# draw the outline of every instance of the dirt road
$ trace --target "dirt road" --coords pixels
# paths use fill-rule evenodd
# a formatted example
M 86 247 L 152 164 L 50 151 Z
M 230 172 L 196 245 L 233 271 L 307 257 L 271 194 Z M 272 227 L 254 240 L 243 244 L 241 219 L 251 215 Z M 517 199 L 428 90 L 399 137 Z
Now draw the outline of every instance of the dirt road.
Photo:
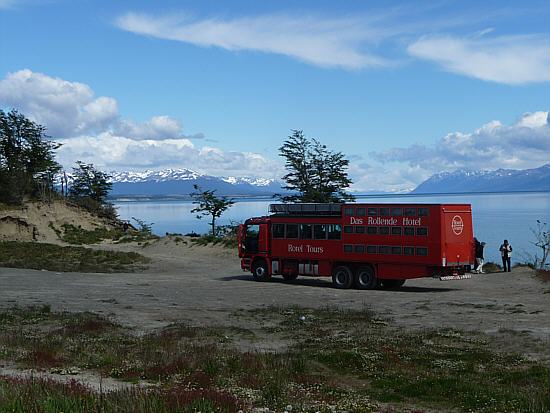
M 534 278 L 532 271 L 524 268 L 516 269 L 511 273 L 476 275 L 470 280 L 444 282 L 431 279 L 409 280 L 402 289 L 395 291 L 375 290 L 371 291 L 339 290 L 332 288 L 328 278 L 301 278 L 291 283 L 285 283 L 278 277 L 267 283 L 254 282 L 250 275 L 242 272 L 235 252 L 218 247 L 204 247 L 180 244 L 166 239 L 144 248 L 132 246 L 111 246 L 117 249 L 138 250 L 153 259 L 150 269 L 143 273 L 113 274 L 53 273 L 55 272 L 0 268 L 0 307 L 4 308 L 16 305 L 50 304 L 53 310 L 90 311 L 112 316 L 120 322 L 146 330 L 177 321 L 188 322 L 193 325 L 208 324 L 228 324 L 245 322 L 229 315 L 240 309 L 251 309 L 269 306 L 339 307 L 355 309 L 366 305 L 381 316 L 390 318 L 399 326 L 410 328 L 436 328 L 447 327 L 489 333 L 498 338 L 496 345 L 508 350 L 525 352 L 539 358 L 550 359 L 550 283 L 545 284 Z

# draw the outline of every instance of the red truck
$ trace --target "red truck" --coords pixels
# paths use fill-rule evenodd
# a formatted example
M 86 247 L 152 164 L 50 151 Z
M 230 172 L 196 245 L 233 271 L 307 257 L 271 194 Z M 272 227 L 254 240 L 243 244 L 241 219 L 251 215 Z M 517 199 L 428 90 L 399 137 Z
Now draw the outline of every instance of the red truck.
M 354 286 L 359 289 L 393 288 L 402 286 L 406 279 L 425 277 L 439 277 L 443 279 L 469 278 L 468 273 L 475 260 L 471 204 L 341 204 L 270 204 L 270 215 L 247 219 L 244 224 L 239 226 L 238 239 L 238 248 L 242 271 L 249 271 L 257 281 L 268 281 L 272 275 L 280 275 L 286 280 L 293 280 L 300 276 L 331 276 L 334 287 L 344 289 Z

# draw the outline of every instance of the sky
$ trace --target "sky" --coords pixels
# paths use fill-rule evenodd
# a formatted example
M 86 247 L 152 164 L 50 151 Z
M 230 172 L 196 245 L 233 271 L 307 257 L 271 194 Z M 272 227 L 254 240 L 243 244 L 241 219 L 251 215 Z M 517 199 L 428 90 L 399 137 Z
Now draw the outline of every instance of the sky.
M 248 1 L 175 0 L 0 0 L 0 109 L 15 109 L 46 127 L 50 137 L 61 144 L 57 159 L 69 170 L 77 160 L 93 163 L 106 171 L 185 168 L 212 175 L 280 178 L 284 173 L 284 162 L 277 150 L 294 128 L 347 155 L 354 191 L 408 191 L 435 173 L 460 169 L 534 168 L 550 162 L 550 3 L 546 1 L 305 1 L 283 0 Z

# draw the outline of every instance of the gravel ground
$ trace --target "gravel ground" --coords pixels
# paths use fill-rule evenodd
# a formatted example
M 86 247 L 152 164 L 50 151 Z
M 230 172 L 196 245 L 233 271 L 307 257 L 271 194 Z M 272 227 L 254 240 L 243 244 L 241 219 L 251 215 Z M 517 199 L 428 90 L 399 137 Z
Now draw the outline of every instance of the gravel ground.
M 175 242 L 171 239 L 163 239 L 144 248 L 130 245 L 115 245 L 102 247 L 130 251 L 138 251 L 153 259 L 153 264 L 144 273 L 114 274 L 61 273 L 41 271 L 0 268 L 0 307 L 6 308 L 16 305 L 50 304 L 53 310 L 90 311 L 113 317 L 120 323 L 145 331 L 177 321 L 187 322 L 193 325 L 238 325 L 244 328 L 247 318 L 234 317 L 236 310 L 248 310 L 269 306 L 340 307 L 350 309 L 360 309 L 366 305 L 381 316 L 391 319 L 398 328 L 414 329 L 425 328 L 453 328 L 487 333 L 494 336 L 497 349 L 521 352 L 550 361 L 550 283 L 541 283 L 528 268 L 518 268 L 509 273 L 479 274 L 468 280 L 444 281 L 433 279 L 408 280 L 402 289 L 394 291 L 377 290 L 367 291 L 333 289 L 328 278 L 301 278 L 291 283 L 285 283 L 278 277 L 267 283 L 254 282 L 249 274 L 241 272 L 236 252 L 219 247 L 192 246 L 190 242 Z

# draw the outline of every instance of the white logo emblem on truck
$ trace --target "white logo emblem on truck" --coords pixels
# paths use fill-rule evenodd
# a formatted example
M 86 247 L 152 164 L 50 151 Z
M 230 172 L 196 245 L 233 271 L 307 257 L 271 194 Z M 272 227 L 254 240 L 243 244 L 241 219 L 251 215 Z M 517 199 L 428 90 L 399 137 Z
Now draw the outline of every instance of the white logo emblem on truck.
M 455 235 L 460 235 L 463 231 L 464 225 L 463 221 L 461 217 L 457 215 L 455 215 L 452 220 L 451 226 L 453 231 Z

